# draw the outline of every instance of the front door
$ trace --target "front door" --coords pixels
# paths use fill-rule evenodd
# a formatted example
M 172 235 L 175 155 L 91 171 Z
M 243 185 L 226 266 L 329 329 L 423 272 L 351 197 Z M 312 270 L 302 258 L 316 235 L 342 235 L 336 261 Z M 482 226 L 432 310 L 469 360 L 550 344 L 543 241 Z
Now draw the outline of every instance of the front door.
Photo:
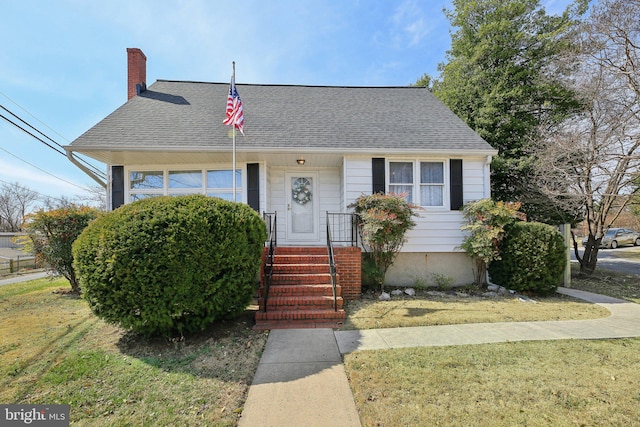
M 304 173 L 286 173 L 286 199 L 287 207 L 287 240 L 291 241 L 315 243 L 319 241 L 319 210 L 317 194 L 317 173 L 313 172 L 308 172 Z

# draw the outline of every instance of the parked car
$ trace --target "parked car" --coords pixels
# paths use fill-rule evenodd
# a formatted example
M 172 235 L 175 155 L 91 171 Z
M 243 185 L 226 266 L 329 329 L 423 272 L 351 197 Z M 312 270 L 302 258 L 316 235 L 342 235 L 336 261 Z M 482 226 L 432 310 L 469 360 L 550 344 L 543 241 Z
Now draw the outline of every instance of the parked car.
M 602 248 L 609 248 L 614 249 L 620 246 L 629 245 L 640 246 L 640 232 L 623 228 L 610 228 L 603 236 L 600 246 Z M 587 236 L 582 241 L 583 246 L 585 246 L 587 241 Z

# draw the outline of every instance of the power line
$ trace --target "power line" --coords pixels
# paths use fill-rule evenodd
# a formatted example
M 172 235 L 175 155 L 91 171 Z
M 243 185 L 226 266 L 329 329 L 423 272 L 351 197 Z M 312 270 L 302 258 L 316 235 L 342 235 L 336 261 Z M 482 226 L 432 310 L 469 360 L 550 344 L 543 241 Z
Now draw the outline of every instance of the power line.
M 33 114 L 25 108 L 23 107 L 7 95 L 1 91 L 0 90 L 0 94 L 6 98 L 11 102 L 30 116 L 38 122 L 40 123 L 51 131 L 56 134 L 61 138 L 69 143 L 72 143 L 68 139 L 49 126 L 45 123 L 39 119 Z
M 63 149 L 64 147 L 48 136 L 12 112 L 4 106 L 0 104 L 0 108 L 6 111 L 18 120 L 59 147 L 61 148 L 59 149 L 53 146 L 30 131 L 26 129 L 19 124 L 0 113 L 0 117 L 32 137 L 63 156 L 67 157 L 66 153 Z M 92 164 L 80 157 L 76 157 L 77 160 L 82 162 L 96 175 L 103 179 L 107 179 L 105 173 Z
M 59 177 L 33 164 L 23 159 L 1 147 L 0 148 L 0 149 L 15 158 L 39 170 L 44 173 L 53 177 L 59 180 L 69 184 L 86 191 L 88 189 L 87 188 L 79 185 L 72 182 Z
M 72 143 L 67 138 L 45 123 L 33 114 L 10 97 L 1 91 L 0 90 L 0 95 L 4 96 L 8 100 L 41 124 L 52 132 L 57 135 L 68 143 Z M 75 154 L 74 158 L 82 163 L 101 179 L 106 180 L 106 174 L 100 170 L 100 169 L 83 158 L 76 155 Z M 61 148 L 65 148 L 64 147 L 45 134 L 23 120 L 19 119 L 30 127 L 57 145 Z M 10 113 L 16 117 L 19 117 L 11 112 Z

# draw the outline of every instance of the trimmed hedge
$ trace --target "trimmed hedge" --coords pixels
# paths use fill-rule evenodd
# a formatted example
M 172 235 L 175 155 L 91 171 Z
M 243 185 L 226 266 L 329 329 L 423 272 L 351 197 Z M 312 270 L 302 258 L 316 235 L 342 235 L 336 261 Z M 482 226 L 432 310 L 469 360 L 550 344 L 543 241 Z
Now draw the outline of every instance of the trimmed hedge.
M 489 271 L 492 281 L 505 287 L 519 292 L 543 295 L 555 292 L 561 282 L 566 263 L 565 246 L 561 234 L 553 227 L 547 224 L 532 222 L 517 222 L 507 228 L 506 235 L 501 247 L 501 259 L 493 261 L 489 266 Z
M 252 298 L 261 261 L 262 248 L 266 239 L 266 227 L 261 217 L 248 206 L 202 195 L 156 197 L 142 200 L 121 207 L 100 217 L 86 228 L 73 245 L 74 265 L 80 279 L 84 295 L 94 313 L 106 321 L 146 335 L 183 335 L 201 330 L 217 320 L 230 317 L 244 310 Z

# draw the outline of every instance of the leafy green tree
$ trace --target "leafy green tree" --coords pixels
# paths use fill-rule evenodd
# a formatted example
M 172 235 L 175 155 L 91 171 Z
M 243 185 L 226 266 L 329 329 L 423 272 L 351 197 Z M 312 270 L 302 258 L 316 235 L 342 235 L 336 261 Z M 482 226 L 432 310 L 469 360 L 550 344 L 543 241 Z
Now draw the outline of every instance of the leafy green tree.
M 393 263 L 405 240 L 406 232 L 416 225 L 411 216 L 414 216 L 413 205 L 407 202 L 404 196 L 392 193 L 387 194 L 378 193 L 370 195 L 362 195 L 349 207 L 354 209 L 359 219 L 359 226 L 365 248 L 370 252 L 376 269 L 372 274 L 373 278 L 382 290 L 387 270 Z
M 73 267 L 72 244 L 90 222 L 100 214 L 96 208 L 72 205 L 66 207 L 47 211 L 43 210 L 27 215 L 24 228 L 28 235 L 28 240 L 23 240 L 23 246 L 28 250 L 35 253 L 36 257 L 39 261 L 49 265 L 55 272 L 68 280 L 74 293 L 81 293 L 79 280 Z
M 527 196 L 540 194 L 530 187 L 531 162 L 527 161 L 530 145 L 541 125 L 558 122 L 580 106 L 577 95 L 565 86 L 559 76 L 564 70 L 550 66 L 550 59 L 562 54 L 570 48 L 568 36 L 578 23 L 577 19 L 586 11 L 587 0 L 578 0 L 559 16 L 548 15 L 538 0 L 453 0 L 453 9 L 444 11 L 453 28 L 451 49 L 447 52 L 447 62 L 439 65 L 440 78 L 433 83 L 433 93 L 499 152 L 492 165 L 492 195 L 498 200 L 523 202 L 523 210 L 534 217 L 554 214 L 538 212 L 546 203 Z M 538 211 L 529 205 L 538 205 Z
M 473 270 L 475 283 L 479 285 L 485 285 L 487 268 L 491 262 L 500 259 L 500 245 L 505 235 L 505 227 L 515 222 L 519 215 L 519 204 L 513 204 L 495 201 L 491 199 L 484 199 L 464 205 L 463 214 L 467 224 L 463 226 L 462 230 L 468 233 L 460 246 L 472 259 L 474 263 Z

